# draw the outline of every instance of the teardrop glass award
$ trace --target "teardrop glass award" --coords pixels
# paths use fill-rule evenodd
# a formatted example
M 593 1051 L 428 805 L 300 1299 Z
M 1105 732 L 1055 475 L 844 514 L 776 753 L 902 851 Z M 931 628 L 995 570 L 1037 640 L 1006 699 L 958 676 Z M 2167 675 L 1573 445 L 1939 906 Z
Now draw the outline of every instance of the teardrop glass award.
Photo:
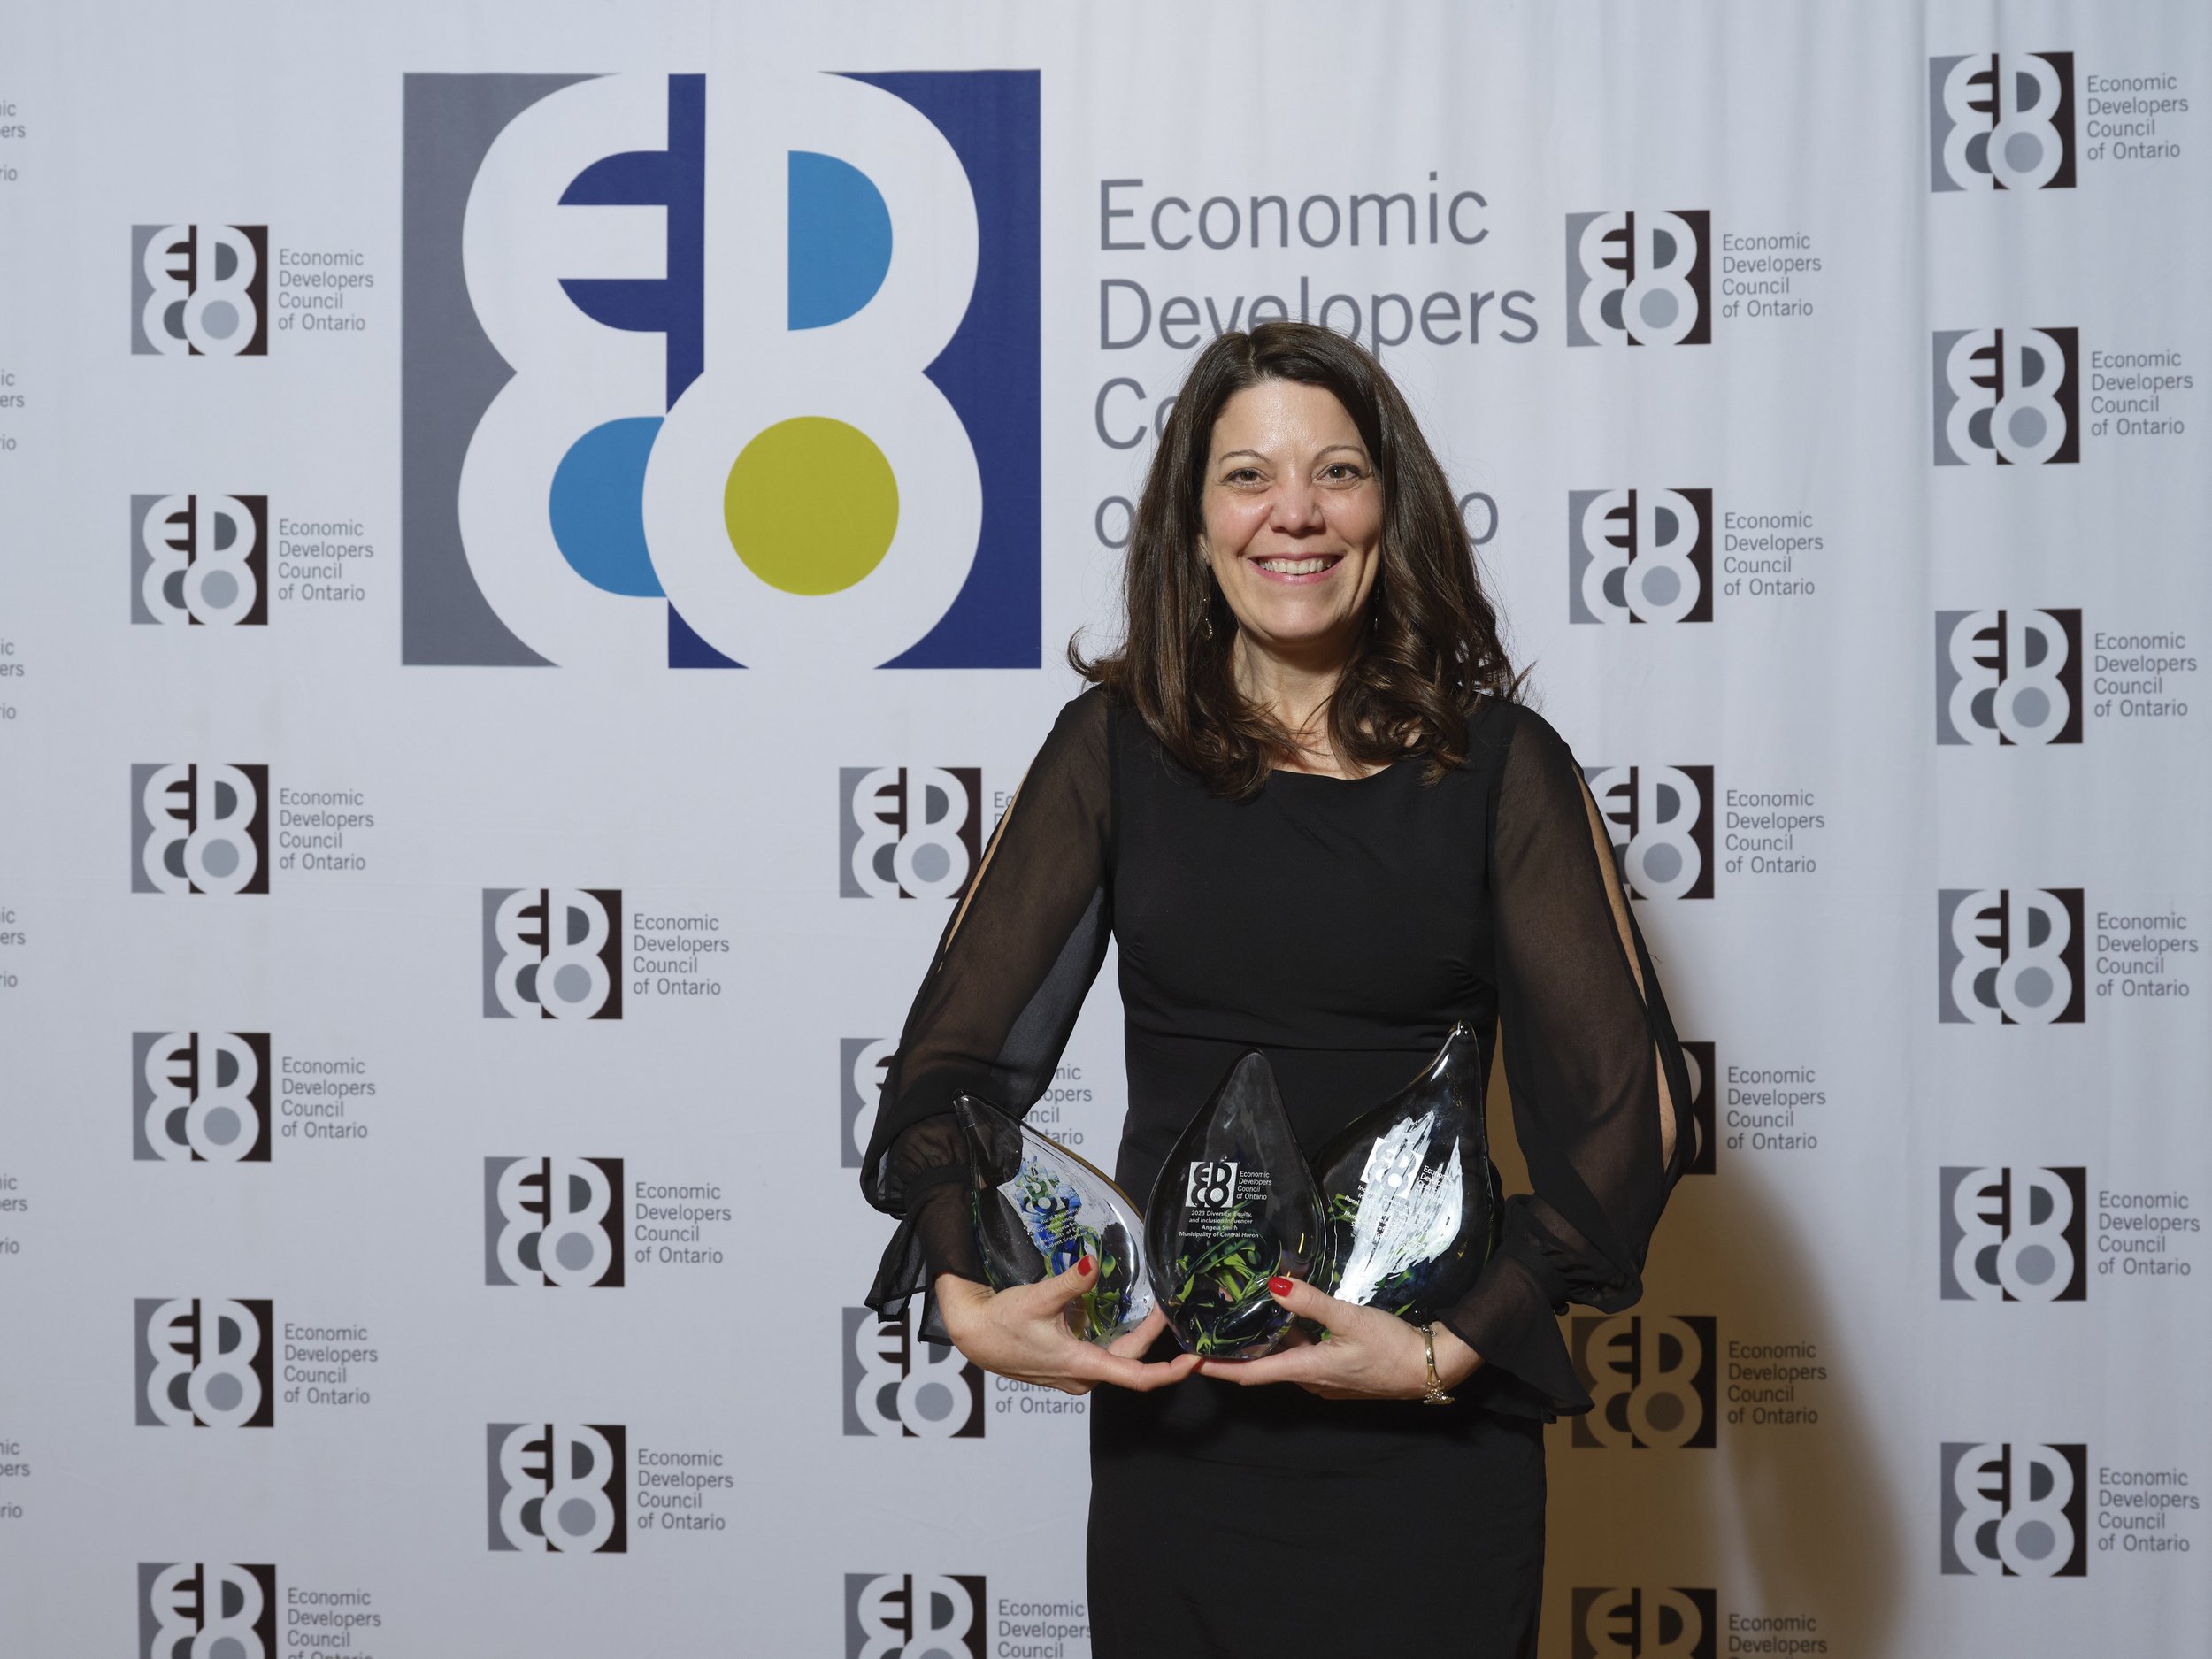
M 1109 1344 L 1142 1323 L 1155 1302 L 1142 1256 L 1143 1223 L 1133 1204 L 1109 1177 L 1072 1151 L 976 1097 L 963 1094 L 955 1100 L 955 1115 L 967 1141 L 973 1176 L 972 1195 L 979 1253 L 992 1288 L 1002 1290 L 1064 1272 L 1087 1254 L 1093 1259 L 1097 1282 L 1068 1306 L 1068 1326 L 1078 1338 L 1100 1345 Z
M 1494 1245 L 1497 1208 L 1487 1148 L 1484 1095 L 1487 1071 L 1480 1041 L 1471 1026 L 1455 1025 L 1431 1064 L 1404 1088 L 1341 1130 L 1316 1159 L 1327 1217 L 1331 1294 L 1341 1300 L 1415 1318 L 1428 1318 L 1453 1303 L 1471 1286 Z
M 1279 1346 L 1293 1317 L 1267 1291 L 1267 1279 L 1277 1273 L 1310 1279 L 1322 1249 L 1320 1195 L 1296 1140 L 1266 1057 L 1255 1050 L 1244 1055 L 1179 1139 L 1161 1171 L 1148 1207 L 1147 1247 L 1156 1294 L 1178 1340 L 1190 1351 L 1215 1358 L 1256 1357 Z

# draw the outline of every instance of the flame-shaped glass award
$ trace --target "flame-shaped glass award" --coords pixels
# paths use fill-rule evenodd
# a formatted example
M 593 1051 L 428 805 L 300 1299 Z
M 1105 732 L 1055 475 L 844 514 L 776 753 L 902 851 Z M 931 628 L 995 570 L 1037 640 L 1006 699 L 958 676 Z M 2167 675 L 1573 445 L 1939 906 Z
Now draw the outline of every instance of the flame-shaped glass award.
M 1310 1279 L 1323 1251 L 1320 1195 L 1281 1102 L 1271 1068 L 1262 1053 L 1246 1053 L 1179 1138 L 1161 1171 L 1148 1208 L 1147 1246 L 1155 1293 L 1176 1336 L 1187 1350 L 1215 1358 L 1256 1357 L 1279 1345 L 1293 1317 L 1268 1292 L 1267 1280 L 1277 1273 Z
M 1316 1160 L 1327 1217 L 1330 1276 L 1324 1286 L 1339 1299 L 1417 1319 L 1432 1317 L 1470 1289 L 1494 1247 L 1498 1210 L 1487 1150 L 1484 1096 L 1486 1076 L 1479 1039 L 1468 1025 L 1456 1024 L 1432 1060 L 1406 1087 L 1340 1131 Z
M 967 1141 L 973 1177 L 972 1194 L 979 1251 L 991 1286 L 999 1291 L 1065 1271 L 1087 1254 L 1093 1260 L 1097 1282 L 1068 1306 L 1068 1326 L 1078 1338 L 1104 1346 L 1135 1328 L 1148 1316 L 1155 1302 L 1142 1257 L 1143 1224 L 1133 1204 L 1109 1177 L 1075 1153 L 977 1097 L 963 1094 L 955 1101 L 955 1115 Z

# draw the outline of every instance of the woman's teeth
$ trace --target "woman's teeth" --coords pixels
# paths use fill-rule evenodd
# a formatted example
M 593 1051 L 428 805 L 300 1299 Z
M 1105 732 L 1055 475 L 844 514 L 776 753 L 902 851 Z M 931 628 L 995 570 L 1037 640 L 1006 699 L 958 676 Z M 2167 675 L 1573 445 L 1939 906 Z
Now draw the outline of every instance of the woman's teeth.
M 1273 573 L 1290 575 L 1315 573 L 1328 568 L 1337 562 L 1336 557 L 1316 557 L 1298 559 L 1276 558 L 1257 561 L 1261 568 Z

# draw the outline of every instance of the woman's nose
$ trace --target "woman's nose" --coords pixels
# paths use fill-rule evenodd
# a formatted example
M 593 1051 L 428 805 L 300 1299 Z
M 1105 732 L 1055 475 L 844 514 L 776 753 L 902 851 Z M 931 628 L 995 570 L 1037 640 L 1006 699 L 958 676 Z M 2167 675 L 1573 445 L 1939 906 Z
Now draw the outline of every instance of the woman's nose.
M 1309 532 L 1319 526 L 1322 521 L 1318 492 L 1309 481 L 1293 479 L 1283 481 L 1275 491 L 1270 526 L 1286 533 Z

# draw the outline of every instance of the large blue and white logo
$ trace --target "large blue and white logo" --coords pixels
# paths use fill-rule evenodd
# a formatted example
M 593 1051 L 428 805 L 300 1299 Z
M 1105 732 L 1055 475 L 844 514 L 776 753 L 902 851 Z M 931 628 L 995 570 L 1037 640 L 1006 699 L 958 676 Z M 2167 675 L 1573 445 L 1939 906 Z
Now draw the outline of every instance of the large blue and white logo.
M 402 660 L 412 664 L 667 667 L 1034 667 L 1040 660 L 1038 74 L 1025 71 L 781 75 L 743 71 L 727 75 L 409 75 L 405 92 Z

